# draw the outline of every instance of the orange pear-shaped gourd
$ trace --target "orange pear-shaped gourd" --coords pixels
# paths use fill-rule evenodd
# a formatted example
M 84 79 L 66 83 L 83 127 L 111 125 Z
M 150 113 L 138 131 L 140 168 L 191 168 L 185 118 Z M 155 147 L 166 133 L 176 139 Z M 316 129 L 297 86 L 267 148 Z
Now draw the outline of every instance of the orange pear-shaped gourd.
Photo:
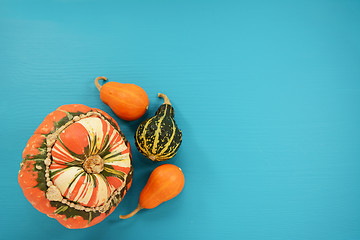
M 177 196 L 182 190 L 184 186 L 185 180 L 182 170 L 178 167 L 172 164 L 164 164 L 154 169 L 154 170 L 151 174 L 146 185 L 142 191 L 140 195 L 138 207 L 134 211 L 129 214 L 125 215 L 120 215 L 120 218 L 123 219 L 130 218 L 142 209 L 151 209 L 156 207 L 162 203 L 167 201 Z
M 100 92 L 100 97 L 103 102 L 111 108 L 116 115 L 120 118 L 124 120 L 131 121 L 138 119 L 145 114 L 148 108 L 149 104 L 149 99 L 147 94 L 144 89 L 137 85 L 128 83 L 108 82 L 101 86 L 99 83 L 99 80 L 107 81 L 107 78 L 102 76 L 95 79 L 95 84 Z

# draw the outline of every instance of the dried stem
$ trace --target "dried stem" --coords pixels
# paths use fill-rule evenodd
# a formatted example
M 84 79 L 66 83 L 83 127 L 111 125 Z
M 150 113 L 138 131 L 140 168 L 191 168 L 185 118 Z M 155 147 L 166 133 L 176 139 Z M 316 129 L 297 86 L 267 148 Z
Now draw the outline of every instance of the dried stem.
M 125 219 L 129 218 L 133 216 L 142 209 L 143 209 L 139 203 L 137 207 L 133 212 L 132 212 L 126 215 L 122 215 L 118 216 L 121 218 L 119 219 Z
M 160 97 L 164 99 L 164 103 L 162 104 L 167 104 L 171 105 L 169 98 L 164 94 L 162 93 L 158 93 L 158 97 Z
M 102 80 L 107 81 L 107 78 L 103 76 L 99 76 L 101 77 L 97 77 L 95 80 L 95 84 L 98 90 L 100 91 L 102 86 L 99 84 L 99 80 Z

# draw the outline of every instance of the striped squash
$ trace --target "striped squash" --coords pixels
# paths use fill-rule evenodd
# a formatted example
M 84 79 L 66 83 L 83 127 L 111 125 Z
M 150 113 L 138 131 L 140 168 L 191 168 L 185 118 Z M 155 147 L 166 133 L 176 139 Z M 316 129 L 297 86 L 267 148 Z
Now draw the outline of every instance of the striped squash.
M 164 103 L 158 109 L 154 116 L 146 120 L 139 125 L 135 134 L 135 144 L 138 150 L 145 156 L 155 162 L 167 160 L 175 156 L 179 148 L 182 141 L 182 131 L 178 128 L 174 118 L 175 111 L 166 95 L 159 93 L 159 97 L 164 98 Z
M 106 112 L 79 104 L 63 105 L 48 115 L 36 130 L 29 140 L 23 152 L 23 159 L 18 177 L 19 183 L 25 196 L 35 208 L 51 217 L 56 219 L 67 228 L 85 228 L 95 225 L 107 217 L 116 207 L 122 199 L 131 185 L 133 170 L 130 146 L 118 125 Z

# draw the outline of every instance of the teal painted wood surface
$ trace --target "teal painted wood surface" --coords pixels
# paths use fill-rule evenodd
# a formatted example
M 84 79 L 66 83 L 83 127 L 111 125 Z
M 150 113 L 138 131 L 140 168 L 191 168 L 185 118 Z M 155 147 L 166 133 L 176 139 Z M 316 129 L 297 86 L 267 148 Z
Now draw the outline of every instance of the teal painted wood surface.
M 0 26 L 1 120 L 0 143 L 2 155 L 1 194 L 1 239 L 228 239 L 265 240 L 292 239 L 319 240 L 360 239 L 360 107 L 360 1 L 216 1 L 79 1 L 5 1 L 0 2 Z M 16 180 L 22 151 L 31 135 L 46 115 L 62 104 L 79 103 L 102 109 L 115 118 L 131 143 L 134 160 L 134 179 L 132 187 L 113 214 L 96 226 L 83 230 L 69 230 L 33 208 L 23 195 Z M 158 165 L 144 158 L 135 148 L 133 136 L 138 124 L 147 117 L 152 116 L 162 101 L 155 95 L 162 91 L 170 97 L 176 112 L 175 118 L 183 133 L 183 143 L 176 157 L 169 161 L 183 169 L 186 181 L 184 190 L 178 197 L 152 210 L 143 211 L 131 219 L 119 221 L 118 216 L 129 212 L 137 206 L 138 196 L 152 170 Z M 143 87 L 150 97 L 150 108 L 142 119 L 132 122 L 125 122 L 116 117 L 101 101 L 93 79 L 103 74 L 113 81 L 134 83 Z

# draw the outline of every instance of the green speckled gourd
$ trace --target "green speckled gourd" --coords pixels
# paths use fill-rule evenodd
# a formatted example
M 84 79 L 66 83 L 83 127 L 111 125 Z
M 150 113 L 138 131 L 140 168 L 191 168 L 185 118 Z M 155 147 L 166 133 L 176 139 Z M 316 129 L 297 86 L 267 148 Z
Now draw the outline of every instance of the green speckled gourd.
M 168 160 L 174 156 L 177 152 L 179 148 L 182 141 L 182 131 L 178 128 L 174 118 L 174 109 L 171 104 L 167 96 L 164 94 L 159 93 L 158 96 L 164 98 L 164 103 L 158 109 L 154 116 L 146 120 L 139 125 L 135 134 L 135 144 L 138 150 L 145 156 L 155 162 Z

